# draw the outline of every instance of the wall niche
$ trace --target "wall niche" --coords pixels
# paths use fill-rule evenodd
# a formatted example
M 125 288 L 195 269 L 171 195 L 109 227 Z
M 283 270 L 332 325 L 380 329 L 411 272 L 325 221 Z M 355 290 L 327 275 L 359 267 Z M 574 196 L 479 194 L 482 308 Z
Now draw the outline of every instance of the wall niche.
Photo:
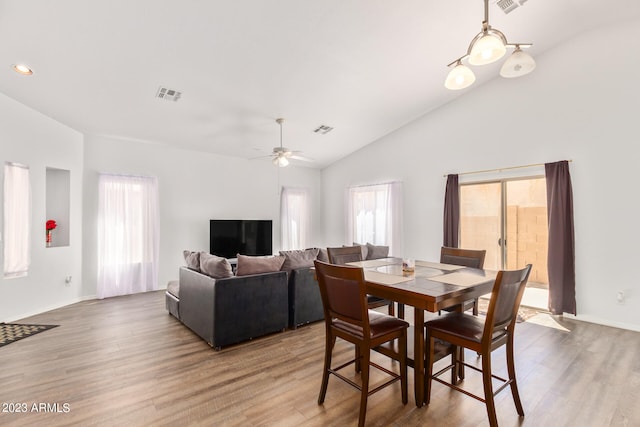
M 51 234 L 51 241 L 48 247 L 58 247 L 69 246 L 70 242 L 70 171 L 68 170 L 46 167 L 46 220 L 55 220 L 57 225 Z

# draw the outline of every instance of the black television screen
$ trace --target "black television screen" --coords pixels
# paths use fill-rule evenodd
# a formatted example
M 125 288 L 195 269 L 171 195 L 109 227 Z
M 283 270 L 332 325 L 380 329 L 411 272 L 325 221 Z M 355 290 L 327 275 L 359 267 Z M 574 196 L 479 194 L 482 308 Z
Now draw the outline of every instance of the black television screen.
M 210 253 L 221 257 L 230 258 L 236 258 L 237 254 L 256 256 L 268 255 L 272 255 L 272 220 L 210 220 Z

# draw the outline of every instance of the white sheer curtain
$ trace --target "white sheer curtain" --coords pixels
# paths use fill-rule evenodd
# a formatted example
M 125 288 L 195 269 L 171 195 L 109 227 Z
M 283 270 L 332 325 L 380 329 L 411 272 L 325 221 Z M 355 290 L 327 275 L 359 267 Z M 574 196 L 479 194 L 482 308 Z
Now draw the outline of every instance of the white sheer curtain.
M 403 231 L 402 220 L 403 216 L 402 185 L 400 181 L 391 183 L 352 187 L 347 190 L 347 245 L 356 242 L 360 244 L 370 243 L 374 245 L 382 245 L 389 246 L 389 255 L 394 256 L 402 256 L 403 246 L 402 235 Z
M 308 247 L 310 235 L 310 190 L 303 188 L 283 187 L 281 195 L 281 242 L 282 250 L 304 249 Z
M 98 255 L 98 277 L 97 292 L 98 298 L 102 298 L 154 290 L 158 288 L 157 280 L 159 245 L 159 211 L 157 179 L 153 177 L 145 177 L 101 174 L 99 180 Z
M 6 162 L 4 166 L 4 209 L 4 224 L 3 228 L 4 244 L 4 278 L 22 277 L 27 275 L 30 262 L 31 206 L 30 171 L 27 166 L 14 163 Z M 42 223 L 43 242 L 45 227 Z

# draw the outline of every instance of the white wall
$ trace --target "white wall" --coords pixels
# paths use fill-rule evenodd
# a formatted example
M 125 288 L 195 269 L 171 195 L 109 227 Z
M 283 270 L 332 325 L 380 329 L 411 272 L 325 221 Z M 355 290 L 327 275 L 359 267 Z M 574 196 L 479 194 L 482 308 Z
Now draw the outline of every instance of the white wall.
M 95 295 L 96 262 L 97 172 L 114 172 L 158 176 L 160 185 L 161 223 L 160 286 L 176 277 L 182 249 L 208 249 L 208 218 L 274 218 L 274 251 L 279 249 L 279 186 L 284 185 L 307 186 L 313 190 L 314 242 L 324 245 L 344 242 L 344 188 L 350 185 L 398 180 L 405 182 L 404 253 L 419 258 L 436 259 L 442 239 L 442 205 L 444 194 L 444 174 L 570 159 L 573 181 L 576 230 L 577 306 L 580 319 L 640 330 L 640 281 L 635 274 L 635 249 L 640 236 L 635 220 L 640 207 L 634 177 L 639 160 L 636 122 L 640 104 L 640 89 L 633 83 L 640 61 L 621 41 L 640 39 L 640 21 L 590 32 L 536 58 L 539 67 L 531 75 L 515 80 L 497 79 L 467 92 L 463 97 L 411 123 L 319 173 L 315 170 L 291 167 L 279 170 L 268 163 L 173 149 L 162 146 L 88 136 L 83 147 L 83 135 L 0 94 L 0 162 L 14 161 L 30 165 L 32 174 L 33 222 L 32 264 L 28 278 L 0 280 L 0 321 L 9 321 Z M 45 200 L 45 167 L 71 170 L 71 243 L 69 247 L 44 248 Z M 618 290 L 625 290 L 628 299 L 621 305 L 614 299 Z M 71 286 L 65 286 L 64 277 L 73 276 Z M 607 52 L 606 58 L 592 52 Z
M 158 177 L 160 206 L 160 254 L 159 287 L 164 288 L 169 280 L 177 279 L 179 266 L 184 265 L 182 251 L 186 249 L 209 251 L 209 219 L 272 219 L 274 223 L 274 250 L 276 254 L 280 247 L 280 203 L 279 194 L 281 186 L 286 185 L 311 188 L 313 204 L 313 242 L 320 239 L 322 227 L 319 215 L 321 172 L 316 170 L 291 166 L 277 169 L 269 160 L 250 160 L 177 149 L 155 144 L 119 140 L 103 137 L 87 136 L 85 147 L 84 206 L 85 214 L 84 263 L 84 295 L 95 295 L 97 276 L 97 245 L 96 236 L 98 207 L 97 194 L 99 173 L 118 173 Z
M 83 148 L 81 134 L 5 96 L 0 93 L 0 165 L 7 161 L 21 163 L 30 166 L 32 206 L 31 262 L 28 277 L 0 280 L 0 321 L 11 321 L 79 301 L 81 297 L 82 239 L 82 198 Z M 69 170 L 71 182 L 70 201 L 70 246 L 45 248 L 45 223 L 47 219 L 45 206 L 46 198 L 45 172 L 47 167 Z M 68 287 L 64 280 L 68 275 L 73 278 Z M 0 270 L 3 265 L 0 253 Z M 0 182 L 4 179 L 0 173 Z
M 345 186 L 396 180 L 404 181 L 405 216 L 404 255 L 418 258 L 437 259 L 442 241 L 442 222 L 445 174 L 571 159 L 570 169 L 573 182 L 575 219 L 577 302 L 578 318 L 640 331 L 640 280 L 637 274 L 637 247 L 640 237 L 637 219 L 640 205 L 635 177 L 640 160 L 637 119 L 640 109 L 640 88 L 635 82 L 640 64 L 640 57 L 630 52 L 623 41 L 640 40 L 640 22 L 635 21 L 612 28 L 605 28 L 590 32 L 536 58 L 538 67 L 532 74 L 518 79 L 496 79 L 471 91 L 445 106 L 424 116 L 324 170 L 322 180 L 326 241 L 344 241 L 344 190 Z M 624 304 L 616 303 L 617 290 L 625 290 L 627 298 Z

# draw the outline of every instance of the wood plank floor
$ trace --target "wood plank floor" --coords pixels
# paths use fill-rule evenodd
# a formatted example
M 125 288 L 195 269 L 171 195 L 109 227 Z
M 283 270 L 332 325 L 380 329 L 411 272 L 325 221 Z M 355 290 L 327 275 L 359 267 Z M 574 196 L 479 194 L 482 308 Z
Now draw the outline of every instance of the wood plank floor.
M 60 324 L 56 328 L 0 348 L 0 411 L 16 410 L 15 404 L 27 404 L 27 413 L 0 412 L 0 425 L 93 426 L 201 425 L 212 426 L 356 426 L 359 402 L 358 392 L 335 378 L 330 379 L 326 402 L 321 406 L 317 405 L 323 358 L 324 334 L 322 322 L 251 341 L 216 352 L 165 311 L 163 291 L 129 296 L 83 302 L 24 319 L 23 323 Z M 508 390 L 497 396 L 498 419 L 501 426 L 639 426 L 640 419 L 640 333 L 556 318 L 541 314 L 516 327 L 516 369 L 526 417 L 519 419 Z M 402 406 L 398 384 L 370 396 L 366 424 L 373 426 L 397 425 L 488 426 L 484 404 L 435 383 L 431 405 L 417 409 L 413 403 L 413 384 L 410 380 L 410 404 Z M 470 371 L 464 385 L 471 390 L 481 391 L 481 377 Z M 350 346 L 339 341 L 335 353 L 335 360 L 346 360 L 352 353 Z M 494 370 L 505 375 L 504 353 L 498 350 L 494 355 Z M 376 356 L 376 361 L 392 366 L 383 358 Z M 466 360 L 476 361 L 475 354 L 469 353 Z

